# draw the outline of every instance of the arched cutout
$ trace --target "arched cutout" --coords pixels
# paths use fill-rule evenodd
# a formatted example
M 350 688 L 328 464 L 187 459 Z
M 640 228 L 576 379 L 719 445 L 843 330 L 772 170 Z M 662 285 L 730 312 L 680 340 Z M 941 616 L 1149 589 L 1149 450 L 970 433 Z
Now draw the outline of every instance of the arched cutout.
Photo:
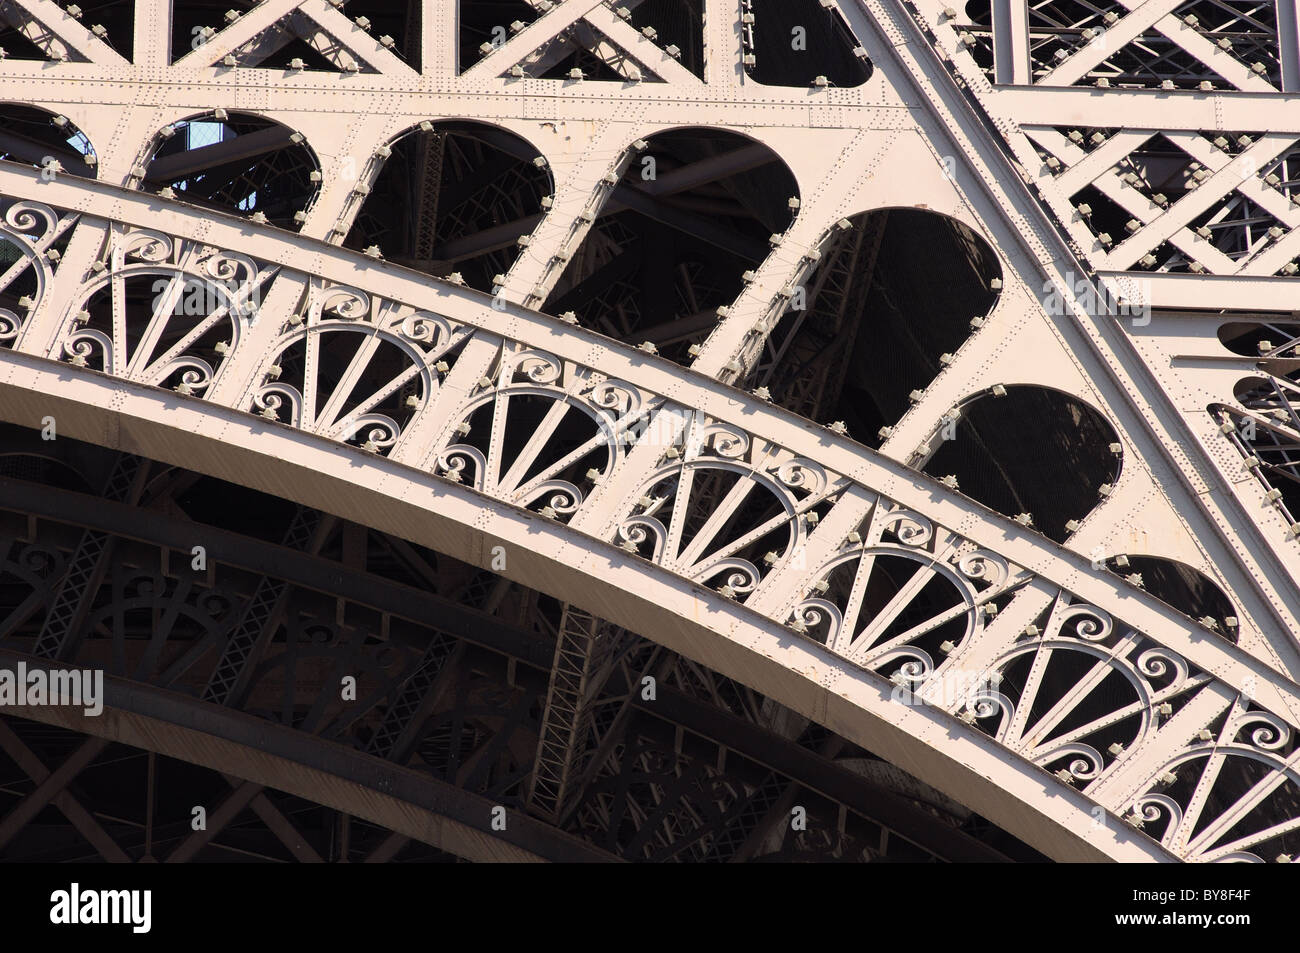
M 1296 347 L 1300 342 L 1300 323 L 1280 319 L 1275 321 L 1228 322 L 1218 328 L 1218 339 L 1230 352 L 1249 357 L 1294 357 Z
M 1235 643 L 1237 638 L 1237 620 L 1235 608 L 1219 586 L 1208 577 L 1189 566 L 1177 561 L 1148 555 L 1126 555 L 1108 558 L 1107 564 L 1112 570 L 1128 577 L 1138 575 L 1143 589 L 1152 595 L 1195 620 L 1202 621 L 1210 628 Z
M 749 385 L 767 387 L 773 401 L 814 421 L 844 420 L 855 440 L 878 447 L 880 427 L 894 424 L 908 410 L 910 391 L 925 388 L 941 369 L 940 354 L 955 352 L 972 332 L 971 319 L 985 317 L 995 305 L 1002 272 L 1000 260 L 986 241 L 964 224 L 935 212 L 907 208 L 873 210 L 847 220 L 849 228 L 834 227 L 818 246 L 821 254 L 816 268 L 799 285 L 789 307 L 769 338 Z
M 250 113 L 229 113 L 217 110 L 174 123 L 159 133 L 159 144 L 147 162 L 141 187 L 150 190 L 172 189 L 180 201 L 240 215 L 264 215 L 269 224 L 296 231 L 318 192 L 321 175 L 318 160 L 301 135 L 275 121 Z
M 1049 538 L 1061 543 L 1069 534 L 1066 523 L 1084 518 L 1102 499 L 1103 486 L 1115 484 L 1120 472 L 1119 438 L 1113 426 L 1099 412 L 1069 394 L 1037 386 L 1017 385 L 979 394 L 962 405 L 956 426 L 934 438 L 940 443 L 922 469 L 935 477 L 955 476 L 962 493 L 1009 517 L 1030 513 L 1032 525 Z
M 753 16 L 753 23 L 746 30 L 747 47 L 752 53 L 752 64 L 747 58 L 745 69 L 750 78 L 765 85 L 784 86 L 813 86 L 821 76 L 832 87 L 855 87 L 865 83 L 873 71 L 866 54 L 837 10 L 816 0 L 747 0 L 746 5 Z
M 1233 391 L 1234 399 L 1248 409 L 1255 409 L 1266 410 L 1276 396 L 1270 381 L 1260 376 L 1249 376 L 1241 378 L 1234 386 Z
M 47 177 L 62 173 L 88 178 L 96 178 L 97 158 L 89 139 L 68 118 L 37 107 L 16 103 L 0 103 L 0 159 L 26 163 L 46 171 Z
M 544 215 L 543 200 L 552 190 L 552 180 L 543 157 L 530 143 L 505 130 L 482 123 L 449 121 L 422 124 L 390 144 L 392 155 L 386 159 L 343 244 L 359 251 L 376 244 L 388 260 L 440 277 L 458 272 L 470 287 L 489 292 L 495 287 L 495 276 L 507 274 L 521 252 L 517 239 L 533 230 Z
M 798 198 L 798 185 L 790 170 L 770 148 L 730 131 L 686 127 L 648 137 L 642 150 L 633 147 L 625 170 L 543 307 L 553 315 L 573 311 L 581 324 L 630 343 L 652 342 L 667 356 L 684 364 L 690 344 L 701 342 L 717 322 L 717 307 L 732 303 L 743 287 L 745 271 L 757 268 L 770 253 L 769 236 L 787 230 L 795 214 L 790 200 Z

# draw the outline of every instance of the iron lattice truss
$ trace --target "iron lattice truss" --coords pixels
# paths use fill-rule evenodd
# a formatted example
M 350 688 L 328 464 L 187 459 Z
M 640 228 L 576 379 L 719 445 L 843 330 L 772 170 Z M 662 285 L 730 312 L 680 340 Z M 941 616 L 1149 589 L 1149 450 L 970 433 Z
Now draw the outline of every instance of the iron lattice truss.
M 316 858 L 393 857 L 408 837 L 457 857 L 716 860 L 795 857 L 968 859 L 1036 850 L 1055 859 L 1289 860 L 1300 825 L 1295 363 L 1295 96 L 1300 78 L 1294 2 L 973 3 L 958 12 L 930 0 L 379 3 L 275 0 L 233 7 L 167 0 L 63 8 L 47 0 L 0 3 L 0 290 L 0 416 L 14 425 L 0 646 L 7 659 L 104 668 L 117 728 L 35 707 L 5 725 L 12 798 L 3 843 L 53 849 L 31 822 L 53 803 L 103 856 L 200 851 L 173 805 L 138 816 L 84 807 L 70 781 L 122 747 L 122 773 L 146 766 L 144 804 L 154 805 L 157 773 L 195 764 L 190 791 L 219 789 L 226 807 L 206 849 Z M 268 530 L 235 532 L 210 512 L 243 488 L 265 494 Z M 210 569 L 188 572 L 176 556 L 205 546 Z M 354 701 L 331 691 L 344 674 L 359 680 Z M 265 830 L 237 834 L 249 804 Z M 491 828 L 491 807 L 506 806 L 513 827 Z M 793 807 L 808 808 L 808 830 L 789 829 Z
M 159 752 L 84 734 L 93 718 L 23 720 L 9 715 L 0 729 L 8 801 L 0 846 L 9 859 L 342 860 L 550 859 L 555 860 L 1002 860 L 1037 856 L 956 803 L 769 699 L 689 661 L 497 576 L 357 524 L 232 487 L 223 495 L 202 475 L 65 441 L 54 458 L 28 435 L 7 432 L 2 477 L 8 497 L 1 648 L 7 663 L 58 663 L 103 670 L 109 683 L 150 693 L 130 714 L 168 735 Z M 443 817 L 452 827 L 432 850 L 406 832 L 413 824 L 390 805 L 387 825 L 365 801 L 377 790 L 406 805 Z M 177 702 L 200 709 L 230 749 L 197 751 L 183 738 L 183 721 L 156 717 Z M 512 812 L 499 844 L 483 844 L 453 830 L 458 823 L 473 828 L 497 804 Z M 256 766 L 258 745 L 240 738 L 259 724 L 276 727 L 278 759 Z M 207 540 L 209 563 L 200 571 L 178 544 L 197 532 Z M 356 679 L 355 705 L 330 689 L 347 675 Z M 807 830 L 792 831 L 787 818 L 795 805 L 809 813 Z M 661 682 L 652 701 L 639 692 L 643 672 Z M 196 831 L 190 821 L 194 807 L 205 807 L 209 823 Z M 310 768 L 330 770 L 330 785 L 303 775 Z M 235 520 L 220 511 L 235 502 L 248 514 Z M 383 781 L 363 771 L 367 763 L 382 764 Z M 103 495 L 85 492 L 108 473 Z M 55 810 L 82 836 L 70 839 Z

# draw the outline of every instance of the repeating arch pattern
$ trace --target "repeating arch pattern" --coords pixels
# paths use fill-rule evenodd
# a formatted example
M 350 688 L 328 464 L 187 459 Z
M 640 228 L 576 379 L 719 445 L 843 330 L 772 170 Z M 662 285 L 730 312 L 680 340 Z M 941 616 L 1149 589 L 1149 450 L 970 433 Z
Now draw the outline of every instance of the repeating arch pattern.
M 607 540 L 682 577 L 763 610 L 798 636 L 814 639 L 851 663 L 888 676 L 904 695 L 944 707 L 1028 760 L 1091 792 L 1129 768 L 1131 755 L 1175 723 L 1169 716 L 1197 692 L 1224 692 L 1223 683 L 1138 629 L 962 533 L 846 475 L 843 469 L 762 436 L 740 419 L 715 416 L 657 391 L 630 362 L 619 373 L 483 326 L 493 307 L 457 305 L 458 288 L 444 284 L 438 314 L 375 286 L 304 274 L 155 230 L 113 228 L 104 268 L 92 270 L 71 303 L 54 357 L 112 376 L 175 389 L 191 398 L 210 398 L 221 374 L 240 369 L 225 393 L 248 393 L 243 409 L 374 452 L 427 461 L 427 468 L 483 494 L 563 522 L 586 521 L 601 486 L 626 471 L 634 458 L 654 461 L 627 508 L 613 517 Z M 1041 620 L 1016 633 L 997 625 L 999 617 L 1046 587 L 1057 594 Z M 175 316 L 187 282 L 228 282 L 211 312 Z M 291 283 L 289 315 L 277 321 L 256 306 L 272 278 Z M 122 287 L 135 277 L 161 282 L 154 308 L 132 308 Z M 192 350 L 220 327 L 223 364 L 201 365 Z M 79 312 L 98 295 L 114 333 L 84 326 Z M 848 506 L 861 510 L 839 541 L 827 549 L 819 542 Z M 202 627 L 220 624 L 221 607 L 203 606 L 176 615 Z M 39 555 L 20 568 L 35 591 L 43 572 Z M 972 684 L 960 682 L 972 656 L 987 655 Z M 164 590 L 141 577 L 141 607 Z M 266 358 L 249 351 L 249 341 L 260 335 Z M 793 581 L 800 587 L 786 599 L 777 594 Z M 602 345 L 602 367 L 618 354 Z M 41 220 L 62 221 L 52 209 Z
M 116 230 L 110 243 L 109 262 L 98 261 L 65 327 L 61 356 L 70 363 L 155 386 L 170 386 L 182 394 L 201 394 L 213 384 L 226 355 L 237 348 L 241 332 L 256 313 L 258 302 L 277 272 L 243 255 L 192 242 L 176 241 L 164 234 L 146 229 Z
M 438 364 L 465 340 L 467 330 L 436 314 L 405 307 L 345 286 L 311 283 L 304 313 L 295 312 L 276 341 L 271 362 L 259 370 L 262 382 L 252 397 L 251 409 L 265 417 L 346 442 L 355 442 L 372 451 L 387 451 L 401 435 L 403 425 L 438 387 Z

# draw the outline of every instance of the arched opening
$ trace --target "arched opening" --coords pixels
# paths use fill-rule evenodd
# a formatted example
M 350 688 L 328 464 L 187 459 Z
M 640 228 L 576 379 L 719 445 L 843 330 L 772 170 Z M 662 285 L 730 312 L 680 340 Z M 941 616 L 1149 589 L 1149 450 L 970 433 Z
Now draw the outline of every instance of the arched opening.
M 626 82 L 661 82 L 687 71 L 702 78 L 704 65 L 703 0 L 633 0 L 597 9 L 568 24 L 547 41 L 528 51 L 527 55 L 501 61 L 494 69 L 496 75 L 550 79 L 579 79 Z M 459 68 L 463 72 L 477 64 L 535 21 L 542 9 L 528 0 L 460 0 Z
M 1120 444 L 1114 428 L 1100 413 L 1069 394 L 1036 386 L 1016 385 L 977 395 L 962 406 L 955 426 L 939 432 L 938 445 L 922 469 L 935 477 L 955 476 L 960 492 L 1007 516 L 1031 515 L 1033 527 L 1059 543 L 1069 535 L 1068 522 L 1083 519 L 1101 501 L 1103 488 L 1116 482 L 1121 468 Z
M 251 113 L 230 113 L 220 109 L 172 124 L 160 132 L 158 146 L 146 164 L 141 188 L 158 191 L 169 188 L 177 199 L 206 208 L 242 215 L 265 216 L 266 222 L 282 228 L 298 229 L 317 193 L 321 177 L 318 160 L 301 135 L 274 121 Z
M 1229 351 L 1243 356 L 1264 358 L 1281 357 L 1294 357 L 1300 340 L 1300 323 L 1280 319 L 1276 320 L 1223 323 L 1218 330 L 1218 339 Z
M 1131 581 L 1141 584 L 1144 590 L 1177 610 L 1199 621 L 1235 643 L 1237 636 L 1237 621 L 1235 608 L 1217 584 L 1200 572 L 1180 562 L 1159 557 L 1143 555 L 1119 555 L 1107 560 L 1108 568 L 1127 577 L 1138 576 Z
M 17 103 L 0 103 L 0 159 L 25 163 L 47 171 L 50 176 L 65 172 L 72 175 L 89 178 L 96 177 L 97 157 L 89 140 L 69 118 L 40 108 Z
M 941 369 L 940 355 L 956 351 L 972 332 L 971 320 L 988 315 L 996 301 L 1002 266 L 990 245 L 964 224 L 937 213 L 914 209 L 883 209 L 858 214 L 832 230 L 821 244 L 818 265 L 799 285 L 787 311 L 769 337 L 748 387 L 767 387 L 773 401 L 814 421 L 844 420 L 855 440 L 878 447 L 880 427 L 894 424 L 908 409 L 911 390 L 925 388 Z
M 753 19 L 746 29 L 746 47 L 752 54 L 752 61 L 746 60 L 746 71 L 750 78 L 765 85 L 786 86 L 804 86 L 821 85 L 818 76 L 834 87 L 854 87 L 863 84 L 871 75 L 872 67 L 865 52 L 837 10 L 816 0 L 745 0 Z
M 1206 409 L 1221 427 L 1224 438 L 1230 441 L 1243 456 L 1258 461 L 1258 465 L 1252 465 L 1252 472 L 1271 489 L 1276 489 L 1281 496 L 1276 502 L 1285 508 L 1288 522 L 1294 522 L 1294 514 L 1300 513 L 1300 389 L 1287 377 L 1279 373 L 1268 377 L 1254 376 L 1243 378 L 1235 385 L 1233 395 L 1238 406 L 1215 404 Z M 1261 361 L 1262 369 L 1286 370 L 1287 361 Z
M 770 252 L 769 237 L 786 230 L 794 218 L 798 184 L 787 166 L 768 147 L 732 132 L 688 127 L 658 134 L 633 147 L 628 165 L 543 307 L 552 315 L 573 311 L 581 324 L 630 343 L 650 342 L 669 358 L 685 364 L 690 346 L 703 340 L 717 323 L 717 307 L 731 303 L 743 288 L 745 271 L 757 268 Z
M 478 122 L 424 122 L 391 144 L 391 151 L 343 244 L 358 251 L 376 244 L 389 260 L 441 278 L 458 272 L 469 286 L 489 292 L 495 285 L 495 276 L 507 274 L 521 252 L 518 239 L 532 231 L 544 216 L 543 199 L 551 193 L 552 181 L 544 159 L 531 144 L 504 130 Z

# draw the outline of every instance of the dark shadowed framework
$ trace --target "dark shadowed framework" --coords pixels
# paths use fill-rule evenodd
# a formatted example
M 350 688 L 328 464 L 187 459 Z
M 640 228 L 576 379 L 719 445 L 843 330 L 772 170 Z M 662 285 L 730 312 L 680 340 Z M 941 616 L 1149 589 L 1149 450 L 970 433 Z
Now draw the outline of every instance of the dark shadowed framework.
M 1219 338 L 1226 350 L 1234 354 L 1257 359 L 1255 374 L 1239 379 L 1234 388 L 1234 403 L 1214 403 L 1206 409 L 1244 457 L 1247 468 L 1268 490 L 1285 515 L 1288 524 L 1294 524 L 1300 509 L 1300 374 L 1295 361 L 1300 340 L 1300 323 L 1281 315 L 1260 314 L 1255 320 L 1226 322 L 1219 328 Z
M 1107 566 L 1114 571 L 1124 575 L 1156 597 L 1232 641 L 1236 641 L 1238 623 L 1233 605 L 1216 582 L 1191 567 L 1174 560 L 1146 555 L 1117 555 L 1106 560 Z
M 374 72 L 368 64 L 354 61 L 335 41 L 328 29 L 300 9 L 285 15 L 268 30 L 261 31 L 255 39 L 239 47 L 234 54 L 241 68 L 273 69 L 278 71 L 315 70 L 325 72 L 343 72 L 355 65 L 358 72 Z M 413 66 L 421 63 L 421 4 L 394 0 L 349 0 L 337 5 L 351 22 L 346 29 L 359 28 L 374 36 L 387 51 Z M 180 0 L 172 5 L 171 60 L 178 63 L 257 6 L 256 0 Z
M 129 59 L 133 53 L 134 32 L 133 19 L 133 0 L 86 0 L 75 5 L 81 10 L 76 17 L 102 41 L 122 56 Z M 4 50 L 6 56 L 22 60 L 43 60 L 62 59 L 68 62 L 85 62 L 80 54 L 58 42 L 51 42 L 47 48 L 32 40 L 20 11 L 7 5 L 0 5 L 0 49 Z
M 164 127 L 158 134 L 150 156 L 144 164 L 140 187 L 204 208 L 251 216 L 283 228 L 295 229 L 300 226 L 323 181 L 318 160 L 302 134 L 256 114 L 216 109 Z
M 639 57 L 586 19 L 575 22 L 521 61 L 501 63 L 501 73 L 513 67 L 521 77 L 563 80 L 573 79 L 575 69 L 583 79 L 611 82 L 662 82 L 645 55 Z M 648 40 L 695 76 L 704 75 L 703 0 L 624 0 L 610 7 L 636 33 L 638 44 Z M 526 0 L 460 0 L 459 70 L 468 70 L 538 19 L 539 8 Z
M 1233 86 L 1203 62 L 1191 56 L 1152 25 L 1124 42 L 1115 44 L 1109 56 L 1075 80 L 1074 85 L 1125 88 L 1159 88 L 1166 82 L 1180 89 L 1197 89 L 1203 82 L 1221 90 Z M 1272 3 L 1233 3 L 1220 0 L 1195 0 L 1178 4 L 1176 13 L 1190 28 L 1215 43 L 1226 39 L 1234 55 L 1249 63 L 1259 62 L 1258 73 L 1278 86 L 1281 71 L 1277 54 L 1277 17 Z M 1031 5 L 1027 12 L 1028 47 L 1033 81 L 1038 81 L 1115 22 L 1111 12 L 1105 6 L 1071 0 L 1049 0 Z M 969 51 L 992 80 L 994 73 L 991 0 L 968 0 L 958 18 Z
M 88 178 L 95 178 L 98 159 L 91 143 L 69 118 L 40 108 L 14 103 L 0 102 L 0 159 L 21 162 L 54 172 L 61 171 Z
M 1072 533 L 1071 521 L 1082 521 L 1100 502 L 1119 477 L 1123 450 L 1113 426 L 1101 413 L 1068 394 L 1043 387 L 1018 385 L 1000 387 L 971 397 L 958 410 L 957 423 L 926 452 L 922 470 L 937 477 L 953 476 L 962 493 L 1009 517 L 1028 515 L 1034 528 L 1059 543 Z
M 425 818 L 440 815 L 486 830 L 486 805 L 505 805 L 513 818 L 500 847 L 560 860 L 726 861 L 753 860 L 1036 860 L 1039 855 L 934 789 L 756 692 L 628 632 L 595 621 L 605 680 L 577 731 L 575 771 L 560 799 L 535 779 L 538 740 L 559 626 L 573 624 L 577 609 L 431 550 L 292 503 L 194 473 L 66 439 L 43 441 L 37 431 L 5 426 L 0 437 L 0 661 L 103 668 L 113 717 L 149 726 L 155 752 L 89 735 L 108 722 L 64 724 L 43 708 L 40 723 L 9 715 L 0 720 L 0 858 L 12 860 L 451 860 L 454 853 L 395 830 L 383 798 L 392 796 Z M 233 760 L 216 756 L 219 745 L 178 742 L 187 705 L 202 705 L 208 737 L 248 748 Z M 345 674 L 357 678 L 356 703 L 342 702 L 337 687 Z M 647 673 L 659 681 L 653 703 L 633 689 Z M 791 830 L 792 808 L 807 810 L 807 831 Z M 51 611 L 70 594 L 76 609 L 69 618 Z M 207 827 L 193 830 L 193 806 L 206 807 Z M 303 768 L 326 772 L 330 783 L 302 779 Z M 70 592 L 68 573 L 85 582 Z
M 872 67 L 864 49 L 860 47 L 838 11 L 815 0 L 743 0 L 750 17 L 745 27 L 746 71 L 751 78 L 766 85 L 787 86 L 826 85 L 840 87 L 858 87 L 870 78 Z
M 766 387 L 774 402 L 814 421 L 842 420 L 855 440 L 874 447 L 884 438 L 880 428 L 895 424 L 910 407 L 912 391 L 925 388 L 941 370 L 940 355 L 955 352 L 994 307 L 1002 275 L 1001 264 L 989 244 L 963 223 L 934 212 L 905 208 L 858 213 L 834 228 L 820 241 L 817 266 L 803 281 L 771 335 L 746 387 Z
M 422 122 L 393 141 L 369 194 L 343 244 L 358 251 L 376 245 L 387 259 L 442 278 L 458 274 L 470 287 L 492 292 L 520 255 L 519 239 L 533 230 L 544 216 L 543 200 L 553 192 L 552 178 L 545 160 L 533 146 L 508 131 L 483 123 L 454 121 Z
M 630 146 L 623 174 L 542 307 L 552 315 L 573 312 L 579 323 L 631 344 L 651 343 L 666 356 L 685 364 L 690 362 L 690 346 L 702 342 L 718 321 L 718 308 L 732 303 L 744 287 L 746 272 L 758 268 L 771 252 L 770 239 L 788 229 L 798 206 L 798 184 L 786 165 L 769 147 L 733 132 L 703 128 L 681 128 L 657 134 Z
M 276 725 L 298 766 L 328 763 L 354 788 L 325 803 L 284 773 L 285 790 L 237 776 L 238 764 L 197 764 L 13 716 L 0 722 L 0 857 L 30 859 L 455 859 L 366 815 L 366 777 L 377 763 L 411 773 L 407 794 L 469 812 L 490 800 L 524 817 L 529 849 L 554 859 L 761 860 L 1038 859 L 1031 850 L 906 773 L 727 678 L 548 597 L 404 540 L 191 472 L 13 428 L 0 438 L 0 653 L 97 665 L 144 698 L 154 689 L 217 707 L 231 736 Z M 921 209 L 863 211 L 822 237 L 819 259 L 743 385 L 812 420 L 844 419 L 853 438 L 876 447 L 996 303 L 1002 268 L 988 243 L 964 224 Z M 543 308 L 635 345 L 646 340 L 684 364 L 798 213 L 798 183 L 772 150 L 738 134 L 699 128 L 665 131 L 627 148 L 623 173 Z M 359 251 L 375 245 L 389 260 L 491 292 L 523 252 L 518 241 L 540 223 L 554 184 L 543 157 L 519 136 L 484 124 L 430 119 L 393 140 L 346 245 Z M 952 437 L 921 448 L 908 461 L 1007 516 L 1025 515 L 1057 541 L 1098 504 L 1121 467 L 1114 429 L 1098 411 L 1051 389 L 1010 385 L 963 401 Z M 250 113 L 211 110 L 159 132 L 139 187 L 294 229 L 320 187 L 319 162 L 297 132 Z M 1294 388 L 1297 326 L 1280 319 L 1223 328 L 1225 346 L 1261 361 L 1230 404 L 1213 406 L 1295 511 L 1299 445 Z M 836 13 L 811 0 L 750 0 L 747 73 L 760 84 L 857 86 L 871 77 Z M 557 681 L 557 632 L 587 626 L 605 680 L 574 738 L 575 775 L 555 788 L 540 747 L 548 687 Z M 657 81 L 652 69 L 582 21 L 517 67 L 531 80 Z M 1132 553 L 1106 565 L 1229 640 L 1235 638 L 1235 609 L 1212 579 L 1172 560 Z M 94 176 L 94 149 L 67 118 L 26 106 L 1 106 L 0 157 Z M 342 57 L 319 27 L 297 12 L 236 55 L 241 68 L 371 71 Z M 630 27 L 697 76 L 704 74 L 700 0 L 625 2 Z M 1162 206 L 1190 191 L 1198 165 L 1158 135 L 1123 161 L 1127 183 Z M 461 0 L 461 70 L 537 19 L 533 4 L 509 0 Z M 408 63 L 420 61 L 418 5 L 348 0 L 346 14 Z M 246 0 L 177 3 L 171 58 L 178 61 L 254 7 Z M 1191 224 L 1231 258 L 1249 253 L 1271 222 L 1246 200 L 1210 210 Z M 862 602 L 868 616 L 891 603 L 917 571 L 914 560 L 879 556 Z M 0 327 L 34 290 L 10 242 L 0 242 Z M 319 387 L 334 387 L 352 361 L 361 333 L 330 330 L 321 335 Z M 1122 238 L 1127 216 L 1098 192 L 1084 190 L 1074 200 L 1102 244 Z M 954 593 L 936 576 L 882 637 L 952 609 Z M 130 4 L 89 1 L 82 22 L 104 22 L 109 44 L 130 55 Z M 148 324 L 158 277 L 144 272 L 122 282 L 129 328 Z M 53 604 L 95 544 L 105 544 L 65 626 Z M 1060 656 L 1045 675 L 1040 697 L 1063 698 L 1090 662 Z M 502 438 L 508 459 L 541 420 L 542 405 L 518 408 Z M 424 394 L 415 379 L 374 411 L 401 426 Z M 306 348 L 299 338 L 276 356 L 281 381 L 301 388 Z M 723 475 L 684 501 L 694 527 L 731 479 Z M 112 315 L 105 287 L 85 302 L 85 332 L 105 331 Z M 341 707 L 327 689 L 346 672 L 360 673 L 360 710 Z M 0 43 L 14 57 L 50 58 L 10 26 L 0 25 Z M 194 346 L 216 368 L 231 328 L 218 322 Z M 1151 85 L 1176 66 L 1115 62 L 1134 85 Z M 584 442 L 577 413 L 556 427 L 552 449 L 560 455 Z M 372 373 L 381 383 L 406 369 L 407 357 L 382 345 Z M 217 821 L 197 837 L 179 803 L 207 803 Z M 1183 272 L 1193 265 L 1164 245 L 1140 267 Z M 961 636 L 954 624 L 929 631 L 921 647 L 936 657 Z M 156 342 L 164 350 L 194 328 L 182 310 Z M 662 683 L 656 705 L 640 704 L 633 688 L 649 672 Z M 1114 131 L 1059 129 L 1073 142 L 1097 149 Z M 1026 686 L 1028 661 L 1009 667 L 1004 690 L 1015 701 Z M 1044 28 L 1034 56 L 1049 55 L 1072 31 Z M 809 831 L 791 832 L 787 819 L 792 804 L 809 807 Z M 1215 147 L 1239 155 L 1257 133 L 1233 133 Z M 851 581 L 847 568 L 827 580 L 829 599 L 842 599 Z M 1091 740 L 1103 750 L 1132 726 L 1108 724 Z M 779 542 L 761 537 L 740 554 L 756 563 Z M 464 442 L 480 448 L 490 430 L 482 411 Z M 196 385 L 173 375 L 155 383 L 192 395 Z M 192 543 L 201 536 L 211 559 L 193 569 Z M 574 460 L 572 481 L 605 460 Z M 764 521 L 758 510 L 740 514 L 735 525 Z M 340 437 L 365 447 L 368 431 Z

